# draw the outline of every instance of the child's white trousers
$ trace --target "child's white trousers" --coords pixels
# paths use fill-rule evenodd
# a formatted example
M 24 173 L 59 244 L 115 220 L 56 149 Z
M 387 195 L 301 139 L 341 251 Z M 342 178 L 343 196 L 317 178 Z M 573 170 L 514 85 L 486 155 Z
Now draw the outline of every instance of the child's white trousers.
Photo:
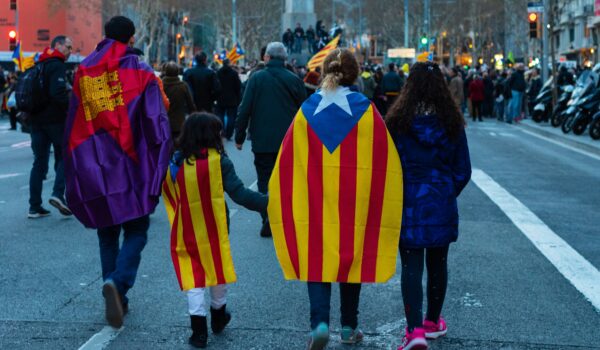
M 188 303 L 189 314 L 196 316 L 207 316 L 207 310 L 205 302 L 205 288 L 195 288 L 187 291 Z M 210 304 L 213 309 L 220 309 L 226 302 L 227 284 L 222 284 L 224 285 L 219 285 L 208 288 L 211 296 L 211 304 Z

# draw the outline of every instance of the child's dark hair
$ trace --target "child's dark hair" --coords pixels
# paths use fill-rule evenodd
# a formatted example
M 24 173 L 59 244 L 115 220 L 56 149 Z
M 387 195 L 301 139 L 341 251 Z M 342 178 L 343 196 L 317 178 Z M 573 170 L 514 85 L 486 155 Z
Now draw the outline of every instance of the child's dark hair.
M 216 116 L 212 114 L 204 112 L 190 114 L 184 122 L 181 133 L 177 140 L 176 144 L 177 149 L 181 152 L 182 158 L 188 159 L 193 157 L 197 159 L 203 159 L 207 157 L 206 149 L 210 148 L 214 148 L 220 153 L 224 153 L 224 148 L 222 138 L 222 131 L 223 125 L 220 119 Z

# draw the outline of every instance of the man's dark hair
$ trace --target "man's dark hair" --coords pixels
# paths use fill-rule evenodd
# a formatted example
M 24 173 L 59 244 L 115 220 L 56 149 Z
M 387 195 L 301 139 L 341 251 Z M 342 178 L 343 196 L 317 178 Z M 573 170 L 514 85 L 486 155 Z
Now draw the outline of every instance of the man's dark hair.
M 104 26 L 105 35 L 107 38 L 115 40 L 125 44 L 127 44 L 131 38 L 135 35 L 135 26 L 133 22 L 128 18 L 123 16 L 115 16 L 110 19 Z
M 205 52 L 201 52 L 195 56 L 196 64 L 205 64 L 207 61 L 207 55 Z
M 393 63 L 389 63 L 388 67 L 389 71 L 394 71 L 395 69 L 395 63 L 391 62 Z
M 51 48 L 53 49 L 57 46 L 55 45 L 64 45 L 66 41 L 67 37 L 63 35 L 58 35 L 52 40 L 51 44 Z

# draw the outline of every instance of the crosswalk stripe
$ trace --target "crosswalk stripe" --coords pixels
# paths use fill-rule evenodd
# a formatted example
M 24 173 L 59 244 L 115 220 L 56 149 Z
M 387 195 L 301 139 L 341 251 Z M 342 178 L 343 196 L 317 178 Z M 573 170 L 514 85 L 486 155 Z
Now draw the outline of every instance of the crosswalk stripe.
M 479 169 L 473 169 L 472 176 L 473 181 L 507 216 L 515 225 L 554 266 L 596 309 L 600 312 L 600 273 L 594 266 L 554 232 L 528 208 L 520 201 L 512 195 L 483 171 Z

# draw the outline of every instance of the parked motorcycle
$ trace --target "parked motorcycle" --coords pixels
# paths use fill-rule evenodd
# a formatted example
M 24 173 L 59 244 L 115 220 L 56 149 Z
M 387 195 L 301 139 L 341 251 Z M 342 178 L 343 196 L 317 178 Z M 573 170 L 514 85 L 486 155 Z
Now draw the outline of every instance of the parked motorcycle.
M 563 122 L 562 118 L 563 112 L 567 109 L 567 105 L 570 99 L 575 88 L 573 85 L 566 85 L 558 88 L 561 93 L 557 100 L 556 105 L 553 110 L 550 122 L 553 127 L 559 127 Z
M 552 107 L 552 85 L 553 79 L 550 77 L 542 87 L 535 100 L 536 104 L 533 109 L 532 120 L 538 123 L 548 119 L 548 117 L 553 108 Z
M 589 133 L 593 140 L 599 140 L 600 138 L 600 112 L 598 112 L 592 117 L 592 121 L 589 128 Z
M 573 124 L 581 103 L 582 101 L 585 103 L 590 101 L 586 98 L 594 94 L 600 79 L 596 71 L 596 66 L 593 71 L 587 70 L 583 72 L 577 81 L 577 85 L 572 94 L 571 98 L 567 104 L 567 108 L 561 115 L 562 123 L 561 128 L 564 133 L 569 133 L 573 128 Z
M 583 134 L 588 125 L 592 120 L 593 115 L 598 111 L 598 107 L 600 104 L 600 89 L 596 88 L 593 92 L 582 98 L 578 104 L 578 110 L 575 116 L 572 121 L 572 130 L 574 134 L 579 135 Z

